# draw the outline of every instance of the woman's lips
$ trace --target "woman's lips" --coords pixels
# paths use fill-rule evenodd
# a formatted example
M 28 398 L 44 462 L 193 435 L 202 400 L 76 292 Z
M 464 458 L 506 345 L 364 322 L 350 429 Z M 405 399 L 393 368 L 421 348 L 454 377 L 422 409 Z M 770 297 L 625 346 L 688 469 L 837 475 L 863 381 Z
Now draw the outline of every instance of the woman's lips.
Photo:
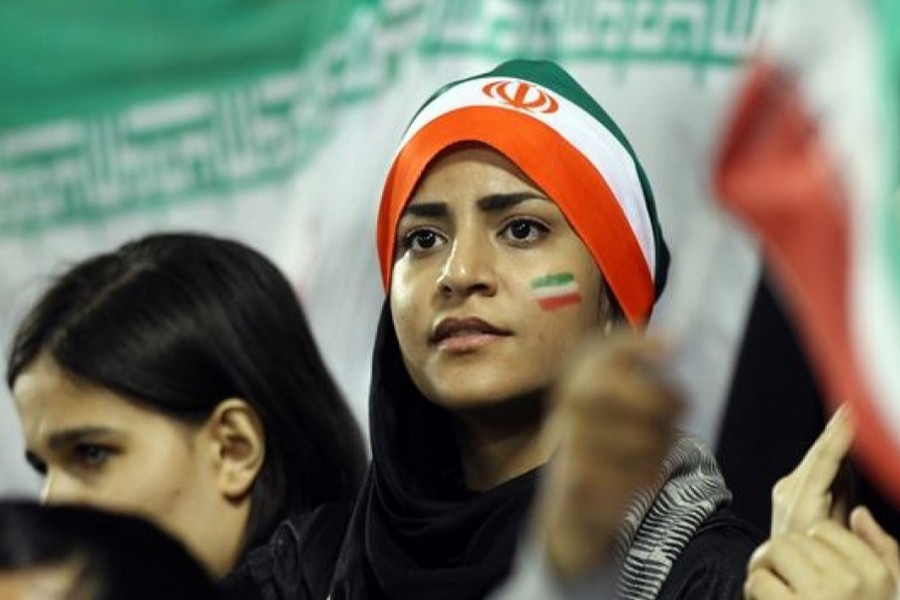
M 437 347 L 439 350 L 453 354 L 468 353 L 476 350 L 492 343 L 505 337 L 500 335 L 483 333 L 474 333 L 453 336 L 444 339 L 437 343 Z
M 440 351 L 452 353 L 469 353 L 511 335 L 509 331 L 498 327 L 482 319 L 475 317 L 465 318 L 448 318 L 441 320 L 435 328 L 432 337 L 432 341 Z

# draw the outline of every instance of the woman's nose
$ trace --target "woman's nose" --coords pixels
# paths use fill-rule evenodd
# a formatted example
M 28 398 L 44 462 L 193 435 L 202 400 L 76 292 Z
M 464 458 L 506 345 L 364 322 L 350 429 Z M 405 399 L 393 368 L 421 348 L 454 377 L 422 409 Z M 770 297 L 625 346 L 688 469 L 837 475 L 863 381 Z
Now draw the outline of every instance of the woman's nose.
M 487 241 L 480 239 L 476 236 L 464 236 L 454 239 L 437 281 L 441 293 L 447 296 L 467 296 L 475 294 L 492 295 L 496 292 L 497 285 L 494 264 L 495 260 L 494 253 Z
M 78 485 L 69 478 L 51 471 L 46 475 L 40 498 L 42 504 L 79 504 L 84 503 L 85 498 Z

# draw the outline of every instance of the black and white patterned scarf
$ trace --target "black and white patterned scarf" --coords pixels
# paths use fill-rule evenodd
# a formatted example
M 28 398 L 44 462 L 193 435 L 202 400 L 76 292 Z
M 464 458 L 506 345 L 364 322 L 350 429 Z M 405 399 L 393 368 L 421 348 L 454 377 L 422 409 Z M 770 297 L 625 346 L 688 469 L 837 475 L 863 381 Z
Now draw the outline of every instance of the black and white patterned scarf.
M 616 543 L 617 554 L 620 558 L 621 574 L 618 585 L 619 596 L 631 600 L 651 600 L 656 598 L 675 561 L 704 521 L 720 506 L 730 501 L 731 497 L 714 457 L 700 440 L 692 436 L 682 435 L 677 440 L 665 460 L 659 477 L 654 485 L 638 494 L 629 506 Z

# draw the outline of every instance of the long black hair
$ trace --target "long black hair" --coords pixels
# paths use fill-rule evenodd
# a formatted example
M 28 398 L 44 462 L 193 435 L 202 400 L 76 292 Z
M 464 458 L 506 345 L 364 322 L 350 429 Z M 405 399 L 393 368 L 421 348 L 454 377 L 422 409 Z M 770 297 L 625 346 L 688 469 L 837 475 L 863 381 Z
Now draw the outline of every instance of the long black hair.
M 6 379 L 11 389 L 17 377 L 42 353 L 47 353 L 64 371 L 186 421 L 203 421 L 224 398 L 241 398 L 248 402 L 260 417 L 265 434 L 266 458 L 251 492 L 251 510 L 244 542 L 245 549 L 264 541 L 279 521 L 292 511 L 302 511 L 327 502 L 353 500 L 365 468 L 366 456 L 359 429 L 323 362 L 295 294 L 284 276 L 261 254 L 240 243 L 198 234 L 155 234 L 79 263 L 59 277 L 31 309 L 13 339 Z
M 66 598 L 91 598 L 95 600 L 155 600 L 163 598 L 170 600 L 214 600 L 219 597 L 214 585 L 202 567 L 180 543 L 147 522 L 135 517 L 97 511 L 89 508 L 62 505 L 42 506 L 32 502 L 5 500 L 0 503 L 0 572 L 14 573 L 45 567 L 73 567 L 76 571 Z

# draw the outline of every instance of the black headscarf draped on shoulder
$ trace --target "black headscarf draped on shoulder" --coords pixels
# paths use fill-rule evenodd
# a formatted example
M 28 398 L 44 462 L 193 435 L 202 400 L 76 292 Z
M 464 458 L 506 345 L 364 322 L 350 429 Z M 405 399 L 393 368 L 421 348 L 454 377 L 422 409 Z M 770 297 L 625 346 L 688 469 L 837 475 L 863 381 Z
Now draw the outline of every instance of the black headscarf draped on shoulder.
M 387 301 L 380 319 L 373 360 L 373 374 L 370 401 L 370 424 L 374 457 L 351 521 L 336 573 L 332 596 L 334 600 L 383 599 L 400 600 L 481 598 L 509 573 L 520 528 L 530 505 L 535 485 L 534 470 L 488 491 L 477 493 L 465 489 L 451 413 L 430 403 L 412 383 L 402 359 Z

